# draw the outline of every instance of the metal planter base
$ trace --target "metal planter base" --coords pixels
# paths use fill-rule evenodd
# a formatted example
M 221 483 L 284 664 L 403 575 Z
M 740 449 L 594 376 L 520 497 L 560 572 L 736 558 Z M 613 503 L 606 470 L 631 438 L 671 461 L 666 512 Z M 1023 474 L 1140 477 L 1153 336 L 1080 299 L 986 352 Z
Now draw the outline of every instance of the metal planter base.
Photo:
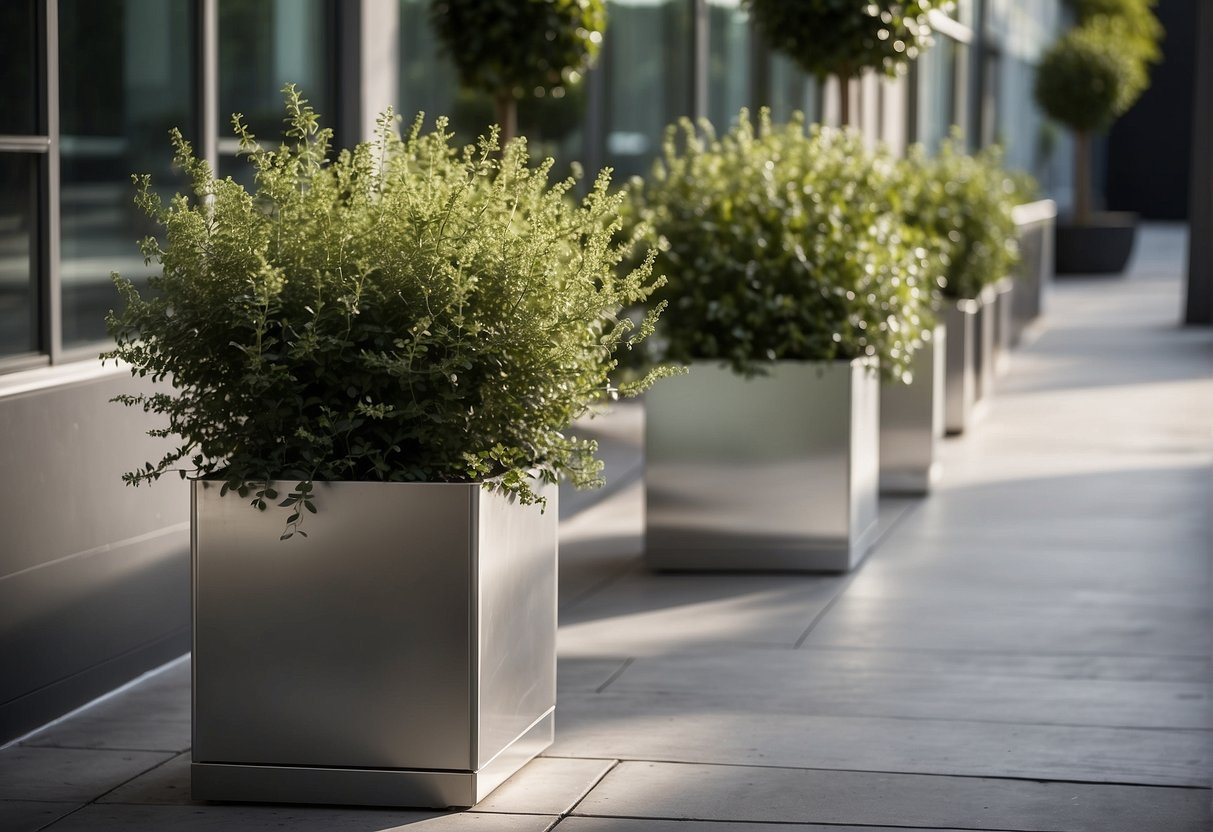
M 433 807 L 472 806 L 551 743 L 555 685 L 557 490 L 547 489 L 548 510 L 514 503 L 475 484 L 317 483 L 317 514 L 305 516 L 307 536 L 279 542 L 285 510 L 254 511 L 234 493 L 221 497 L 218 483 L 196 483 L 193 489 L 193 798 L 200 800 L 291 802 Z M 280 494 L 290 490 L 292 483 L 275 483 Z
M 552 743 L 554 738 L 554 711 L 550 709 L 533 727 L 504 748 L 496 758 L 477 771 L 455 772 L 414 769 L 368 769 L 201 763 L 192 763 L 192 795 L 195 800 L 358 805 L 368 806 L 469 807 L 478 803 Z
M 786 362 L 770 364 L 766 376 L 745 380 L 723 367 L 706 363 L 694 364 L 689 375 L 667 380 L 646 395 L 646 562 L 658 570 L 731 571 L 846 571 L 857 565 L 872 545 L 876 533 L 879 463 L 879 377 L 872 362 Z
M 945 365 L 947 342 L 946 326 L 940 324 L 935 329 L 930 340 L 915 353 L 912 366 L 913 382 L 909 385 L 893 382 L 883 384 L 880 396 L 880 492 L 886 494 L 927 495 L 939 472 L 939 466 L 935 459 L 935 442 L 944 433 Z
M 1013 309 L 1015 286 L 1012 277 L 1005 277 L 994 285 L 995 296 L 993 338 L 993 375 L 998 376 L 1005 375 L 1010 365 L 1010 356 L 1013 339 Z

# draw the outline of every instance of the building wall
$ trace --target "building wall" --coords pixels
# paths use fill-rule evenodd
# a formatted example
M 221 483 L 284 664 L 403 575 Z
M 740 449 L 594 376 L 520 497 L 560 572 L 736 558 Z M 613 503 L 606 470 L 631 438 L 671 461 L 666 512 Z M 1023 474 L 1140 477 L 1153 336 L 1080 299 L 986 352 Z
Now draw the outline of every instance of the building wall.
M 188 493 L 180 480 L 162 481 L 153 487 L 127 488 L 120 474 L 164 453 L 164 443 L 144 435 L 155 424 L 145 413 L 108 402 L 112 395 L 147 388 L 124 372 L 85 365 L 76 372 L 53 370 L 23 375 L 24 383 L 0 385 L 0 469 L 6 473 L 0 483 L 0 743 L 17 737 L 189 649 L 189 576 Z

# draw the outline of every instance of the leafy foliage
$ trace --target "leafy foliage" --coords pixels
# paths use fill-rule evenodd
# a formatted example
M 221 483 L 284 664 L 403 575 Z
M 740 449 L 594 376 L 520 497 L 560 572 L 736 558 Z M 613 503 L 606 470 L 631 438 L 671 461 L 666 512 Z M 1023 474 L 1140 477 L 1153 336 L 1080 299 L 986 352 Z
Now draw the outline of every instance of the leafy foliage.
M 1074 130 L 1089 132 L 1104 129 L 1129 108 L 1144 89 L 1147 80 L 1141 63 L 1130 50 L 1125 49 L 1123 41 L 1111 35 L 1111 30 L 1099 25 L 1076 27 L 1065 34 L 1046 51 L 1038 65 L 1034 90 L 1035 98 L 1047 115 Z
M 431 0 L 431 21 L 447 52 L 456 63 L 462 83 L 469 87 L 495 93 L 508 89 L 518 99 L 536 92 L 562 95 L 565 85 L 575 85 L 597 55 L 606 25 L 605 3 L 601 0 Z
M 702 135 L 686 120 L 667 131 L 663 154 L 649 180 L 633 184 L 635 215 L 655 230 L 663 254 L 658 263 L 668 282 L 657 295 L 670 303 L 650 358 L 657 360 L 721 359 L 743 374 L 760 373 L 762 363 L 782 359 L 825 360 L 877 356 L 887 376 L 902 377 L 930 322 L 928 304 L 933 287 L 926 251 L 913 231 L 903 225 L 895 205 L 895 162 L 886 152 L 867 151 L 859 134 L 813 126 L 809 132 L 799 112 L 786 126 L 775 127 L 764 109 L 756 128 L 744 109 L 735 128 L 718 140 L 705 122 Z
M 1144 63 L 1156 63 L 1162 58 L 1160 44 L 1164 36 L 1164 29 L 1153 12 L 1157 0 L 1075 0 L 1079 21 L 1084 25 L 1106 26 L 1112 29 L 1116 37 L 1122 38 L 1127 47 L 1135 50 Z
M 787 54 L 806 72 L 821 78 L 833 74 L 853 78 L 866 68 L 879 68 L 890 74 L 896 74 L 932 42 L 928 13 L 934 8 L 947 7 L 951 2 L 932 0 L 876 0 L 868 3 L 849 0 L 745 0 L 756 26 L 771 46 Z
M 172 134 L 178 162 L 193 180 L 194 199 L 179 194 L 163 205 L 146 176 L 135 177 L 138 204 L 163 228 L 163 237 L 143 240 L 142 252 L 164 268 L 143 298 L 128 281 L 113 275 L 127 308 L 107 321 L 118 345 L 104 356 L 128 364 L 135 375 L 172 380 L 176 394 L 122 396 L 121 401 L 168 417 L 163 434 L 181 437 L 179 448 L 125 477 L 133 485 L 171 471 L 222 478 L 261 508 L 279 496 L 267 484 L 274 479 L 296 478 L 301 484 L 285 500 L 294 521 L 313 506 L 310 484 L 313 480 L 485 481 L 534 502 L 529 476 L 553 483 L 562 473 L 581 486 L 601 483 L 595 444 L 561 434 L 572 420 L 609 395 L 638 393 L 651 377 L 616 392 L 608 383 L 615 352 L 651 332 L 657 309 L 638 330 L 618 310 L 644 301 L 658 283 L 651 278 L 651 256 L 631 271 L 616 272 L 633 241 L 616 242 L 622 194 L 608 194 L 608 173 L 601 174 L 579 205 L 567 197 L 574 180 L 548 184 L 550 161 L 530 168 L 524 139 L 499 149 L 493 135 L 461 150 L 451 147 L 443 118 L 426 134 L 419 116 L 404 140 L 394 134 L 391 112 L 380 117 L 377 139 L 328 160 L 331 134 L 292 86 L 286 88 L 290 146 L 264 150 L 234 116 L 241 144 L 256 173 L 253 194 L 231 179 L 218 180 L 177 131 Z
M 1017 235 L 1012 210 L 1022 197 L 1022 181 L 1003 169 L 1000 148 L 991 147 L 974 156 L 966 153 L 962 138 L 954 132 L 951 140 L 943 142 L 936 157 L 929 157 L 922 145 L 914 145 L 901 165 L 900 192 L 903 196 L 907 221 L 923 231 L 938 259 L 945 267 L 944 295 L 955 298 L 975 298 L 987 286 L 1010 274 L 1018 259 Z

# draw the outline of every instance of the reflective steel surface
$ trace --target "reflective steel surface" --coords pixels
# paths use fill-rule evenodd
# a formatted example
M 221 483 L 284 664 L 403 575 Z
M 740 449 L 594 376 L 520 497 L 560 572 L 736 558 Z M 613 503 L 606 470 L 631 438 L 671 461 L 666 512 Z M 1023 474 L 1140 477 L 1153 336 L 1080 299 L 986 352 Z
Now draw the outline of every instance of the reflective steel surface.
M 976 318 L 978 306 L 977 301 L 960 299 L 946 305 L 942 311 L 944 324 L 948 334 L 945 352 L 945 431 L 949 434 L 962 433 L 972 419 L 976 400 Z
M 1014 218 L 1017 226 L 1020 251 L 1020 264 L 1015 275 L 1016 288 L 1013 305 L 1013 341 L 1018 342 L 1024 328 L 1042 313 L 1047 290 L 1052 281 L 1054 266 L 1054 237 L 1057 212 L 1056 203 L 1051 200 L 1040 200 L 1015 207 Z
M 995 292 L 993 338 L 993 371 L 995 376 L 1004 375 L 1010 367 L 1010 352 L 1013 342 L 1013 309 L 1015 286 L 1014 280 L 1007 276 L 994 285 Z
M 194 484 L 194 763 L 307 769 L 440 770 L 471 775 L 489 764 L 551 712 L 555 698 L 556 492 L 549 491 L 549 510 L 513 505 L 476 485 L 351 483 L 317 484 L 317 512 L 303 521 L 309 537 L 279 541 L 286 511 L 257 512 L 232 493 L 221 498 L 217 483 Z M 218 791 L 227 779 L 210 769 L 196 780 L 196 798 L 274 800 L 278 797 L 227 797 Z M 348 802 L 339 784 L 351 777 L 333 778 L 331 791 L 295 798 L 312 802 Z M 294 786 L 315 781 L 314 772 Z M 292 484 L 277 483 L 283 495 Z
M 912 367 L 913 384 L 884 383 L 880 395 L 880 489 L 882 493 L 911 494 L 927 494 L 938 472 L 938 464 L 935 460 L 935 441 L 944 434 L 945 368 L 947 342 L 946 327 L 941 324 L 935 328 L 931 339 L 915 354 Z
M 994 386 L 995 338 L 997 290 L 992 286 L 987 286 L 982 292 L 978 302 L 974 326 L 974 360 L 975 394 L 978 401 L 988 398 L 993 392 Z
M 776 362 L 767 376 L 746 380 L 715 364 L 695 363 L 688 375 L 666 380 L 646 395 L 646 560 L 657 569 L 842 571 L 853 567 L 866 553 L 876 521 L 879 454 L 879 379 L 873 365 L 857 362 Z

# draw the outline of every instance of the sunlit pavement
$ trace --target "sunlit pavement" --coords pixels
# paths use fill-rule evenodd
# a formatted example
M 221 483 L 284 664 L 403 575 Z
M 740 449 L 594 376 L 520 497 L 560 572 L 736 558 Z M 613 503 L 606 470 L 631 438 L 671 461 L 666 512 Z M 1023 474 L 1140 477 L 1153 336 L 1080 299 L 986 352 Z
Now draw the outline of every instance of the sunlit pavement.
M 867 561 L 851 576 L 651 575 L 640 563 L 643 500 L 639 461 L 640 409 L 627 407 L 599 427 L 617 483 L 602 500 L 577 502 L 562 521 L 560 662 L 556 744 L 477 807 L 460 813 L 191 803 L 189 796 L 189 669 L 188 658 L 0 753 L 0 830 L 322 830 L 368 832 L 400 828 L 591 832 L 988 830 L 1170 832 L 1209 830 L 1213 723 L 1210 701 L 1210 563 L 1213 546 L 1213 330 L 1179 328 L 1185 243 L 1179 227 L 1153 226 L 1141 237 L 1128 278 L 1067 279 L 1053 285 L 1044 317 L 1019 346 L 976 427 L 940 448 L 944 473 L 931 498 L 884 503 L 885 533 Z

